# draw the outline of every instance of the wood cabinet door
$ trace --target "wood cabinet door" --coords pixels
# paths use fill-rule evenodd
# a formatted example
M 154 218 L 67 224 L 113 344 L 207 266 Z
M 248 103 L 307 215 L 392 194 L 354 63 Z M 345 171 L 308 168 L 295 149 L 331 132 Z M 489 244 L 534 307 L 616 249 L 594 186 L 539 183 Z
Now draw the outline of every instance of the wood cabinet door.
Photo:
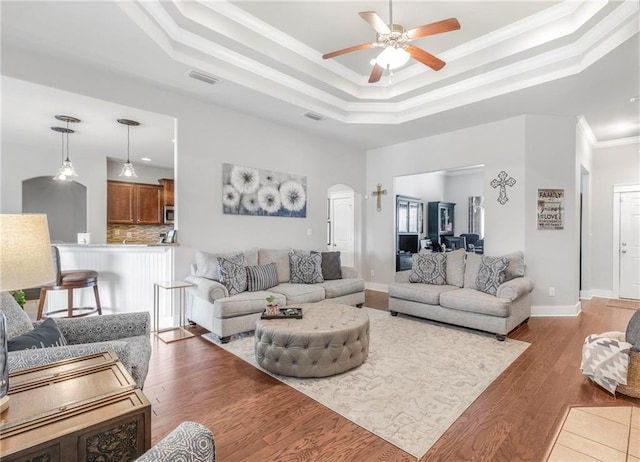
M 135 221 L 135 207 L 136 191 L 135 184 L 129 183 L 108 181 L 107 186 L 107 223 L 133 224 Z
M 174 180 L 166 179 L 161 180 L 163 188 L 164 202 L 164 206 L 174 206 Z
M 163 190 L 161 186 L 137 184 L 136 217 L 136 223 L 141 224 L 162 224 L 162 196 Z

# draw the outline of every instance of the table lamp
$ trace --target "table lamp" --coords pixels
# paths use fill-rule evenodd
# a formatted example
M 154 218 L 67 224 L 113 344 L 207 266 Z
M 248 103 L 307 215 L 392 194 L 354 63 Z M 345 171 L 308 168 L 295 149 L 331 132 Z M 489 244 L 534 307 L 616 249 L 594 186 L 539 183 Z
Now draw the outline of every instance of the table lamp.
M 55 278 L 52 260 L 50 239 L 47 218 L 46 214 L 0 214 L 0 292 L 41 286 L 52 282 Z M 8 377 L 6 323 L 5 315 L 0 312 L 0 412 L 7 408 L 9 404 L 8 388 L 9 386 Z

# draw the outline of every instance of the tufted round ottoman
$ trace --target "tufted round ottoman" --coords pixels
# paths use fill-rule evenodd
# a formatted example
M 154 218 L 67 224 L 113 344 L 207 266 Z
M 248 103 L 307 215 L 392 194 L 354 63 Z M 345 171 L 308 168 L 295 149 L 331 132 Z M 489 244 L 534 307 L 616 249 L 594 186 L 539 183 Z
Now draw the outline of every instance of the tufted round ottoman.
M 257 320 L 255 332 L 255 354 L 258 364 L 266 370 L 282 375 L 300 377 L 324 377 L 340 373 L 359 366 L 367 359 L 369 347 L 369 319 L 365 310 L 345 305 L 335 304 L 302 304 L 303 319 L 289 319 Z

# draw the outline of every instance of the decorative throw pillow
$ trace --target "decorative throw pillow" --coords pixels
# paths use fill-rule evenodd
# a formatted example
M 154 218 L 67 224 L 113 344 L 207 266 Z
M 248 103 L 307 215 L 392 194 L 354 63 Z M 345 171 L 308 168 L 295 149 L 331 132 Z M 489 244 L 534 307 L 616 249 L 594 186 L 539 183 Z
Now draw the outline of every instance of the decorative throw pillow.
M 316 253 L 308 255 L 301 255 L 293 253 L 289 253 L 290 269 L 290 283 L 309 284 L 320 283 L 324 281 L 321 266 L 322 258 L 321 254 Z
M 504 257 L 497 257 L 483 256 L 478 272 L 476 283 L 478 290 L 491 295 L 496 295 L 498 287 L 504 282 L 506 269 L 509 264 L 509 260 Z
M 322 258 L 321 264 L 322 274 L 324 280 L 331 280 L 342 279 L 341 260 L 340 253 L 339 251 L 329 252 L 317 252 L 313 251 L 310 253 L 320 253 Z
M 61 346 L 67 345 L 66 341 L 53 318 L 48 318 L 34 329 L 26 333 L 11 339 L 7 341 L 7 351 L 13 351 Z
M 4 314 L 6 319 L 6 334 L 8 339 L 21 335 L 32 330 L 33 326 L 29 317 L 13 297 L 7 292 L 0 292 L 0 312 Z
M 508 259 L 509 263 L 507 268 L 505 272 L 505 281 L 508 281 L 517 277 L 525 276 L 525 272 L 524 253 L 521 251 L 517 251 L 506 255 L 503 255 L 503 257 Z
M 247 273 L 244 254 L 239 254 L 229 257 L 218 257 L 217 261 L 219 269 L 219 280 L 228 290 L 230 295 L 234 295 L 243 292 L 247 290 Z
M 268 289 L 277 285 L 278 285 L 277 264 L 273 262 L 266 265 L 246 266 L 247 276 L 247 290 L 250 292 L 254 292 Z
M 414 283 L 423 283 L 435 285 L 444 285 L 446 282 L 446 264 L 447 266 L 446 255 L 443 253 L 421 253 L 423 252 L 413 255 L 413 263 L 411 273 L 409 277 L 409 282 Z
M 640 351 L 640 310 L 637 310 L 631 318 L 628 324 L 626 329 L 625 338 L 626 342 L 631 343 L 633 346 L 632 350 L 637 352 Z

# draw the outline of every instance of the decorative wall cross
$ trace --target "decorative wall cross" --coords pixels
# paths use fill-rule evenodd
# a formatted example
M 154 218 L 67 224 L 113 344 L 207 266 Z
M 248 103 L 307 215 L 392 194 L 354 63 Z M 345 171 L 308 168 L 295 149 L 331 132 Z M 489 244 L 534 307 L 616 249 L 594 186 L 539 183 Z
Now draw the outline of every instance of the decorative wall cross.
M 377 209 L 376 209 L 378 212 L 381 211 L 381 196 L 387 194 L 387 189 L 383 190 L 380 188 L 382 188 L 381 184 L 377 184 L 377 189 L 371 193 L 377 198 Z
M 493 188 L 501 187 L 497 201 L 502 205 L 503 205 L 509 200 L 506 193 L 506 186 L 512 187 L 516 184 L 516 180 L 508 175 L 505 171 L 501 171 L 498 175 L 498 178 L 492 180 L 490 184 Z

